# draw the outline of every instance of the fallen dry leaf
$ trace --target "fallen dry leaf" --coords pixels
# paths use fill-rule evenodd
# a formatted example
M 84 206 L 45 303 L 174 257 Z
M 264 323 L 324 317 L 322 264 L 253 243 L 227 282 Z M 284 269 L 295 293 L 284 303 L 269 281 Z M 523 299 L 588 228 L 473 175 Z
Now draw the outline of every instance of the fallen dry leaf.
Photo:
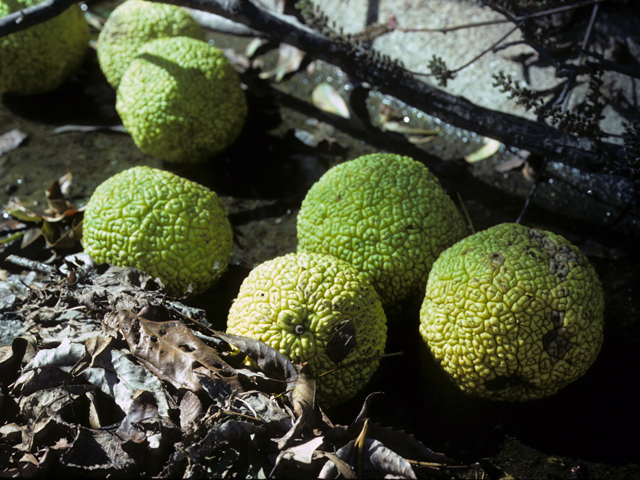
M 124 441 L 131 441 L 135 443 L 141 443 L 147 441 L 147 433 L 142 429 L 138 427 L 139 423 L 146 419 L 155 419 L 159 417 L 158 409 L 154 397 L 150 392 L 142 391 L 138 391 L 135 395 L 126 416 L 122 421 L 117 431 L 118 436 Z
M 313 429 L 315 421 L 315 409 L 316 381 L 310 371 L 308 363 L 305 363 L 300 369 L 296 383 L 291 395 L 291 402 L 295 413 L 297 417 L 292 427 L 283 437 L 278 440 L 278 447 L 281 451 L 286 448 L 296 439 L 301 436 L 302 432 L 305 428 Z
M 197 424 L 197 420 L 202 417 L 204 411 L 202 403 L 196 394 L 189 390 L 186 391 L 181 400 L 179 405 L 180 413 L 180 425 L 183 430 L 188 430 Z
M 285 460 L 289 460 L 305 464 L 311 464 L 314 457 L 314 454 L 318 448 L 324 441 L 324 436 L 318 436 L 304 443 L 287 449 L 281 452 L 277 457 L 274 469 L 278 466 L 281 461 Z
M 275 69 L 270 71 L 260 73 L 259 77 L 263 79 L 274 77 L 275 81 L 279 82 L 289 73 L 294 73 L 299 69 L 305 54 L 303 51 L 291 45 L 285 43 L 281 43 L 279 49 L 279 57 Z
M 298 372 L 289 359 L 277 350 L 257 340 L 251 338 L 220 332 L 216 332 L 216 336 L 236 347 L 253 360 L 254 360 L 262 372 L 267 376 L 276 380 L 285 380 L 287 390 L 293 389 L 296 383 Z
M 344 118 L 350 118 L 350 111 L 344 99 L 340 95 L 334 87 L 324 81 L 315 87 L 312 92 L 312 104 L 323 111 L 337 115 Z
M 26 134 L 18 129 L 14 129 L 8 132 L 7 132 L 0 136 L 0 155 L 7 153 L 15 149 L 27 138 L 27 134 Z
M 502 173 L 510 171 L 514 169 L 520 168 L 525 162 L 531 153 L 525 150 L 520 150 L 517 155 L 515 155 L 504 163 L 499 165 L 494 166 L 494 171 Z
M 385 446 L 377 440 L 369 438 L 364 438 L 362 452 L 360 457 L 356 455 L 356 442 L 354 439 L 336 452 L 336 457 L 344 463 L 337 462 L 336 459 L 330 458 L 330 462 L 326 463 L 319 475 L 318 478 L 325 479 L 334 478 L 338 470 L 343 476 L 345 471 L 349 471 L 344 464 L 347 464 L 353 473 L 355 462 L 362 470 L 362 478 L 368 478 L 373 474 L 380 475 L 385 479 L 387 474 L 392 478 L 402 478 L 415 479 L 416 476 L 412 469 L 410 464 L 403 458 Z M 360 458 L 359 462 L 356 457 Z
M 484 160 L 492 156 L 499 150 L 502 145 L 502 143 L 496 140 L 484 136 L 484 145 L 480 148 L 472 153 L 465 156 L 464 159 L 469 163 L 473 163 Z
M 79 426 L 71 447 L 60 457 L 59 461 L 62 465 L 75 468 L 89 472 L 100 470 L 107 471 L 114 470 L 129 476 L 135 473 L 136 461 L 123 447 L 123 442 L 113 430 L 101 430 L 91 429 Z
M 69 210 L 75 210 L 75 206 L 63 197 L 68 193 L 71 184 L 72 178 L 71 172 L 67 172 L 67 174 L 52 182 L 45 192 L 49 208 L 48 213 L 53 213 L 56 217 L 63 214 Z
M 430 136 L 439 135 L 440 131 L 439 129 L 432 129 L 420 127 L 415 127 L 403 121 L 389 120 L 383 122 L 381 126 L 381 130 L 391 132 L 400 133 L 408 135 L 425 135 Z
M 160 378 L 169 382 L 177 388 L 187 388 L 195 392 L 202 390 L 202 385 L 198 377 L 194 372 L 194 365 L 201 365 L 207 369 L 211 379 L 222 378 L 234 388 L 240 389 L 235 370 L 228 366 L 218 355 L 216 351 L 194 335 L 192 331 L 183 323 L 179 321 L 157 322 L 140 317 L 129 311 L 120 311 L 118 317 L 121 329 L 132 353 L 151 371 Z

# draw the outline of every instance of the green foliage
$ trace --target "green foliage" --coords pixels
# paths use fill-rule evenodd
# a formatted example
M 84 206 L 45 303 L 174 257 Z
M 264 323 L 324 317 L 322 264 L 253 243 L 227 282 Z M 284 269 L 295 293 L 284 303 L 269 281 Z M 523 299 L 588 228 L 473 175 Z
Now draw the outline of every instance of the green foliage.
M 372 67 L 389 73 L 392 78 L 407 74 L 401 62 L 375 50 L 370 45 L 371 38 L 389 30 L 376 26 L 377 32 L 367 31 L 356 34 L 345 34 L 341 28 L 336 28 L 335 22 L 330 22 L 326 14 L 310 0 L 299 0 L 295 5 L 303 19 L 305 24 L 325 36 L 344 50 L 352 61 L 366 68 Z
M 623 122 L 622 124 L 625 129 L 625 132 L 622 136 L 624 142 L 625 158 L 622 162 L 613 169 L 613 173 L 620 173 L 631 178 L 636 185 L 640 184 L 640 121 L 637 120 L 632 123 L 627 123 Z
M 533 109 L 535 114 L 539 114 L 544 104 L 542 99 L 543 93 L 534 91 L 520 86 L 520 81 L 512 79 L 511 75 L 505 75 L 503 71 L 500 71 L 493 75 L 494 81 L 492 85 L 495 88 L 499 88 L 501 93 L 507 93 L 509 99 L 515 99 L 517 104 L 522 105 L 527 111 Z
M 331 38 L 336 35 L 342 35 L 342 31 L 338 32 L 335 29 L 335 21 L 330 28 L 329 23 L 329 19 L 325 13 L 316 5 L 310 0 L 299 0 L 295 5 L 295 7 L 300 13 L 306 25 L 319 32 Z
M 635 120 L 633 123 L 629 124 L 623 122 L 622 124 L 625 129 L 625 133 L 623 137 L 625 144 L 626 158 L 631 161 L 637 162 L 640 161 L 640 121 Z
M 439 56 L 433 55 L 432 58 L 427 65 L 432 75 L 436 77 L 439 86 L 446 87 L 448 80 L 451 80 L 455 78 L 455 74 L 448 69 L 446 64 L 444 60 Z
M 589 90 L 585 98 L 585 102 L 580 107 L 581 111 L 566 111 L 558 104 L 550 105 L 545 101 L 546 92 L 537 91 L 522 87 L 518 81 L 501 71 L 493 75 L 494 81 L 492 86 L 507 94 L 509 99 L 515 99 L 516 103 L 523 106 L 527 111 L 532 110 L 534 114 L 545 119 L 552 125 L 559 129 L 595 140 L 600 140 L 603 135 L 598 122 L 603 118 L 602 111 L 604 104 L 601 99 L 599 89 L 602 83 L 599 71 L 589 76 Z

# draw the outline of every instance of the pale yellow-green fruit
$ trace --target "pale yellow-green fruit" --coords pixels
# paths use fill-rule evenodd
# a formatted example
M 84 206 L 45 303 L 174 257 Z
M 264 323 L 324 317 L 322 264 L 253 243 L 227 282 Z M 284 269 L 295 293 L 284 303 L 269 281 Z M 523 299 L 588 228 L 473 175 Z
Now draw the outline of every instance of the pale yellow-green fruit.
M 0 91 L 8 91 L 24 95 L 33 95 L 48 92 L 56 89 L 77 72 L 85 58 L 90 35 L 89 28 L 82 11 L 78 5 L 72 5 L 61 14 L 49 20 L 13 34 L 0 38 Z M 40 0 L 0 0 L 0 18 L 9 14 L 39 4 Z
M 371 285 L 350 265 L 331 256 L 311 253 L 291 253 L 263 263 L 253 269 L 243 283 L 229 313 L 226 332 L 257 339 L 278 350 L 295 363 L 308 362 L 312 374 L 317 377 L 317 399 L 321 406 L 327 407 L 349 400 L 371 379 L 379 364 L 378 357 L 383 354 L 386 340 L 386 318 L 377 294 Z
M 410 296 L 423 293 L 432 264 L 441 252 L 463 237 L 468 229 L 461 215 L 434 175 L 422 164 L 410 158 L 392 154 L 371 154 L 337 165 L 325 173 L 311 188 L 306 195 L 297 218 L 298 251 L 329 254 L 348 262 L 368 277 L 380 296 L 384 306 L 392 305 Z
M 583 375 L 596 359 L 603 340 L 603 290 L 595 271 L 581 251 L 560 235 L 516 224 L 501 224 L 467 237 L 442 253 L 432 268 L 420 314 L 420 332 L 434 357 L 463 392 L 476 396 L 496 400 L 525 401 L 549 396 Z
M 142 0 L 128 0 L 115 8 L 111 13 L 99 35 L 97 51 L 100 66 L 108 82 L 116 89 L 119 85 L 122 77 L 140 48 L 146 43 L 157 38 L 184 36 L 201 40 L 205 39 L 203 30 L 187 11 L 178 6 Z
M 117 92 L 116 108 L 125 126 L 136 144 L 143 152 L 165 161 L 179 163 L 195 163 L 202 162 L 223 151 L 235 141 L 242 129 L 247 113 L 245 97 L 238 76 L 222 51 L 202 41 L 186 37 L 160 38 L 149 42 L 140 49 L 123 76 Z
M 161 280 L 170 294 L 179 295 L 186 293 L 191 285 L 194 293 L 201 293 L 213 285 L 226 269 L 232 246 L 232 232 L 224 206 L 214 191 L 203 186 L 166 171 L 145 167 L 134 167 L 111 177 L 97 187 L 86 206 L 83 223 L 83 249 L 98 262 L 138 268 Z

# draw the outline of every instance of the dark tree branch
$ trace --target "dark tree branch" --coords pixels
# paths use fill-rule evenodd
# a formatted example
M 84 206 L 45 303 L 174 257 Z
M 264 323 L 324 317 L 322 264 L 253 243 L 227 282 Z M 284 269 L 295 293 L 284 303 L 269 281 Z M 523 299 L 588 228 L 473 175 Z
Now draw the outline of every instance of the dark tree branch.
M 575 87 L 577 75 L 577 71 L 575 70 L 568 75 L 568 80 L 565 84 L 563 90 L 557 100 L 557 104 L 562 105 L 564 110 L 570 97 L 570 93 Z M 587 48 L 597 13 L 599 4 L 595 4 L 592 10 L 592 14 L 583 39 L 582 46 L 577 62 L 577 65 L 581 65 L 584 57 L 584 53 Z
M 340 45 L 299 24 L 293 18 L 262 9 L 254 0 L 233 1 L 213 0 L 162 0 L 166 2 L 208 11 L 230 18 L 264 32 L 274 40 L 292 44 L 314 57 L 338 66 L 354 79 L 367 82 L 382 92 L 393 96 L 404 102 L 453 125 L 499 140 L 503 143 L 525 149 L 531 152 L 586 171 L 599 171 L 604 168 L 606 159 L 614 161 L 623 158 L 623 148 L 617 145 L 596 142 L 561 131 L 542 123 L 480 107 L 462 97 L 450 95 L 415 78 L 397 71 L 394 67 L 382 68 L 367 56 L 351 46 Z
M 0 38 L 13 33 L 23 30 L 52 18 L 62 13 L 72 5 L 79 2 L 72 0 L 46 0 L 34 6 L 15 12 L 4 17 L 0 18 Z
M 625 157 L 622 146 L 602 142 L 598 143 L 586 138 L 575 136 L 542 123 L 480 107 L 462 97 L 450 95 L 415 78 L 390 60 L 378 55 L 372 55 L 363 47 L 349 43 L 334 42 L 299 23 L 294 18 L 267 10 L 254 0 L 163 0 L 163 3 L 179 5 L 210 12 L 233 20 L 265 33 L 272 40 L 293 45 L 315 58 L 326 61 L 339 67 L 353 79 L 369 83 L 383 93 L 389 94 L 410 105 L 453 125 L 528 151 L 585 171 L 602 171 L 609 162 L 618 163 Z M 54 4 L 68 6 L 70 0 L 46 0 L 48 7 L 43 7 L 39 4 L 28 12 L 23 11 L 24 21 L 31 22 L 30 15 L 38 13 L 40 22 L 55 15 L 51 10 Z M 0 24 L 0 36 L 6 33 L 7 25 Z M 40 7 L 44 12 L 35 12 Z

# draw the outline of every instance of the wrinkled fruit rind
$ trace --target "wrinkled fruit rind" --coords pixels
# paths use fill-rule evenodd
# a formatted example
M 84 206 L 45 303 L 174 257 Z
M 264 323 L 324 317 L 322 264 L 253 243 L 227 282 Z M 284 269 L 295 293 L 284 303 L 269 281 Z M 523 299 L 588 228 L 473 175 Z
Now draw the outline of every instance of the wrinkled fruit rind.
M 422 164 L 408 157 L 390 154 L 371 154 L 337 165 L 324 174 L 309 190 L 302 204 L 297 220 L 298 250 L 329 254 L 346 261 L 367 275 L 381 297 L 383 305 L 388 306 L 410 296 L 424 292 L 431 265 L 442 251 L 464 237 L 467 232 L 466 224 L 450 197 L 445 193 L 436 177 Z
M 247 113 L 246 100 L 236 72 L 222 51 L 202 41 L 186 37 L 174 37 L 157 39 L 146 43 L 140 50 L 123 76 L 117 92 L 116 108 L 126 128 L 139 148 L 145 153 L 165 161 L 179 163 L 200 163 L 223 151 L 235 141 L 242 129 Z
M 100 66 L 108 82 L 115 88 L 119 86 L 122 76 L 129 66 L 132 60 L 140 48 L 149 41 L 157 38 L 183 36 L 202 40 L 206 39 L 202 29 L 187 11 L 177 6 L 140 0 L 129 0 L 116 7 L 108 18 L 99 36 L 97 52 Z
M 215 193 L 207 188 L 169 172 L 147 167 L 134 167 L 111 177 L 97 187 L 86 207 L 83 224 L 83 243 L 85 251 L 98 261 L 124 267 L 129 266 L 136 267 L 161 280 L 170 294 L 179 295 L 187 291 L 189 284 L 193 284 L 193 293 L 201 293 L 215 283 L 226 269 L 232 246 L 232 230 L 223 204 Z
M 229 333 L 251 337 L 263 342 L 285 354 L 295 363 L 309 362 L 312 374 L 316 376 L 340 366 L 345 367 L 317 379 L 317 400 L 323 406 L 328 407 L 347 400 L 352 397 L 371 379 L 379 364 L 377 357 L 383 354 L 386 340 L 386 318 L 378 296 L 374 289 L 351 265 L 329 256 L 309 253 L 292 253 L 263 263 L 253 269 L 245 280 L 230 310 L 227 324 Z M 355 341 L 342 343 L 349 353 L 337 363 L 332 360 L 326 348 L 328 342 L 339 343 L 333 338 L 339 328 L 349 322 L 353 328 Z
M 83 62 L 87 51 L 90 37 L 89 27 L 79 6 L 73 5 L 61 14 L 42 23 L 4 37 L 0 38 L 0 91 L 9 91 L 24 95 L 35 95 L 55 90 L 77 71 Z M 0 18 L 22 9 L 36 5 L 41 2 L 32 0 L 0 0 Z
M 582 376 L 596 359 L 602 345 L 604 300 L 602 287 L 595 271 L 581 251 L 560 235 L 515 224 L 501 224 L 466 238 L 444 252 L 433 266 L 420 314 L 421 318 L 420 332 L 435 358 L 463 392 L 477 396 L 497 400 L 524 401 L 548 396 Z

